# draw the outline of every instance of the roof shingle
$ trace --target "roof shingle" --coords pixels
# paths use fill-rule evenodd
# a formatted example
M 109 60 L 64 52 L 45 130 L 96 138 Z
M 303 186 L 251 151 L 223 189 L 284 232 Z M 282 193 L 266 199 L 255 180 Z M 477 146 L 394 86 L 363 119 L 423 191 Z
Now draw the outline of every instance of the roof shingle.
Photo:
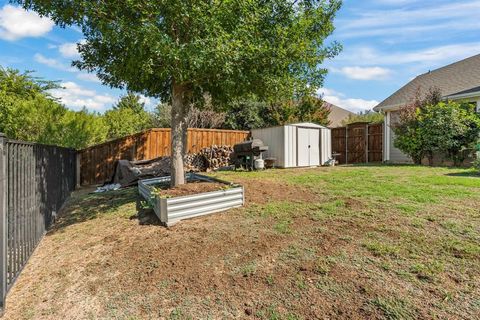
M 421 75 L 417 77 L 375 107 L 374 110 L 378 111 L 384 108 L 401 106 L 413 100 L 418 91 L 422 97 L 432 88 L 438 88 L 444 97 L 467 92 L 471 92 L 480 86 L 480 54 L 460 61 Z

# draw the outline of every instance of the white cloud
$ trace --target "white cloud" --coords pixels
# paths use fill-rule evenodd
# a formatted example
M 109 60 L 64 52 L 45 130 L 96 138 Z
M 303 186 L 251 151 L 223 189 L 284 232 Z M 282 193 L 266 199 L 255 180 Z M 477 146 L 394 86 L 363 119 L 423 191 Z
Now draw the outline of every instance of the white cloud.
M 330 89 L 326 88 L 321 88 L 318 93 L 323 96 L 323 100 L 330 103 L 346 109 L 352 112 L 359 113 L 357 112 L 363 111 L 370 110 L 374 107 L 380 103 L 375 100 L 366 100 L 359 98 L 350 98 L 346 97 L 343 93 Z
M 6 40 L 13 41 L 27 37 L 39 37 L 49 32 L 53 28 L 54 24 L 50 19 L 44 17 L 40 17 L 36 12 L 26 11 L 21 8 L 10 5 L 5 5 L 0 11 L 0 38 Z
M 338 28 L 339 34 L 343 37 L 353 37 L 379 35 L 392 36 L 392 33 L 399 34 L 408 34 L 414 32 L 421 32 L 427 30 L 434 30 L 438 36 L 443 35 L 438 30 L 477 30 L 480 25 L 478 18 L 478 13 L 480 9 L 480 1 L 476 0 L 468 1 L 450 1 L 446 3 L 439 3 L 435 1 L 416 6 L 403 7 L 398 9 L 389 8 L 384 10 L 380 10 L 360 11 L 355 17 L 338 21 Z M 403 5 L 411 1 L 393 0 L 383 0 L 384 4 Z
M 80 57 L 77 47 L 77 43 L 64 43 L 58 47 L 60 53 L 63 57 L 68 58 L 76 59 Z
M 417 1 L 419 0 L 376 0 L 375 2 L 379 4 L 394 5 L 403 5 Z
M 386 65 L 392 66 L 406 64 L 419 64 L 433 68 L 433 67 L 461 60 L 480 53 L 480 42 L 464 43 L 427 48 L 419 50 L 407 52 L 395 52 L 391 53 L 379 51 L 370 47 L 351 47 L 338 57 L 337 61 L 345 64 L 354 63 L 366 65 L 373 64 L 385 66 Z
M 68 65 L 64 63 L 57 59 L 45 57 L 43 54 L 38 53 L 34 55 L 34 60 L 39 63 L 43 64 L 55 69 L 67 72 L 77 73 L 76 77 L 81 80 L 90 82 L 101 83 L 101 80 L 94 74 L 83 72 L 81 72 L 74 67 Z
M 145 104 L 145 105 L 147 108 L 151 106 L 152 106 L 153 102 L 152 99 L 143 95 L 139 95 L 140 99 L 140 102 Z
M 361 67 L 355 66 L 353 67 L 344 67 L 340 69 L 332 68 L 331 67 L 331 71 L 335 73 L 340 73 L 351 79 L 358 80 L 383 80 L 388 79 L 392 72 L 390 69 L 379 67 Z
M 66 106 L 75 110 L 78 110 L 84 107 L 92 110 L 99 111 L 104 111 L 108 107 L 113 104 L 116 100 L 113 96 L 109 95 L 105 95 L 99 94 L 94 90 L 86 89 L 79 85 L 74 82 L 65 82 L 60 84 L 64 89 L 59 89 L 51 90 L 51 94 L 55 97 L 61 100 L 62 103 L 66 105 Z
M 68 72 L 74 72 L 77 70 L 76 69 L 63 63 L 56 59 L 50 58 L 48 58 L 37 52 L 34 56 L 34 60 L 39 63 L 46 65 L 52 68 Z
M 96 75 L 91 73 L 86 73 L 82 72 L 77 75 L 77 78 L 81 80 L 90 82 L 101 83 L 101 81 Z

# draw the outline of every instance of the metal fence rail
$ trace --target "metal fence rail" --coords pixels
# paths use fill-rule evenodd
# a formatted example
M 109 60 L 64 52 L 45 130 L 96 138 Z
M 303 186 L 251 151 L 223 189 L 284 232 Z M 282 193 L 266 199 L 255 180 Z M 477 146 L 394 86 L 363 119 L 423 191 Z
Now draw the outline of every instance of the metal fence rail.
M 26 142 L 9 140 L 0 133 L 0 248 L 1 306 L 3 312 L 6 294 L 16 280 L 39 242 L 54 220 L 56 214 L 75 187 L 76 154 L 75 150 L 59 147 L 42 145 Z

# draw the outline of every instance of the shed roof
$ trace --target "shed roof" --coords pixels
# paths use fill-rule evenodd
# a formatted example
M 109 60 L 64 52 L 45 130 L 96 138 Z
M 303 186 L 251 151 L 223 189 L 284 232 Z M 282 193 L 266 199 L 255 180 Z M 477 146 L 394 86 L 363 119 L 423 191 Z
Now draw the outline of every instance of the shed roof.
M 251 129 L 251 133 L 252 132 L 260 130 L 271 129 L 276 128 L 280 128 L 288 126 L 300 127 L 307 128 L 323 129 L 327 129 L 330 130 L 330 128 L 313 123 L 307 122 L 303 122 L 301 123 L 296 123 L 281 125 L 266 127 L 261 128 Z
M 319 125 L 314 123 L 306 122 L 301 122 L 303 123 L 299 123 L 287 124 L 291 126 L 302 127 L 311 128 L 324 129 L 328 129 L 327 127 Z
M 412 99 L 414 98 L 418 91 L 421 96 L 426 94 L 432 88 L 438 88 L 441 92 L 443 97 L 454 96 L 463 93 L 473 91 L 480 86 L 480 54 L 454 63 L 418 76 L 413 80 L 397 91 L 374 108 L 374 110 L 379 111 L 385 109 L 397 107 L 407 104 Z

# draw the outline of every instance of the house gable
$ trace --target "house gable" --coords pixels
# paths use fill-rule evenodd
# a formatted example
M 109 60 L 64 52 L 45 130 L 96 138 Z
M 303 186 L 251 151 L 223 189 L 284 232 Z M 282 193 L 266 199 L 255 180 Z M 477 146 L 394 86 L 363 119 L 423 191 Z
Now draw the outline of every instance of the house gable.
M 397 109 L 409 103 L 419 94 L 422 99 L 432 87 L 439 89 L 443 97 L 455 100 L 469 99 L 471 101 L 476 101 L 480 100 L 480 55 L 474 56 L 438 69 L 419 76 L 407 84 L 382 102 L 373 109 L 376 111 L 384 111 Z

